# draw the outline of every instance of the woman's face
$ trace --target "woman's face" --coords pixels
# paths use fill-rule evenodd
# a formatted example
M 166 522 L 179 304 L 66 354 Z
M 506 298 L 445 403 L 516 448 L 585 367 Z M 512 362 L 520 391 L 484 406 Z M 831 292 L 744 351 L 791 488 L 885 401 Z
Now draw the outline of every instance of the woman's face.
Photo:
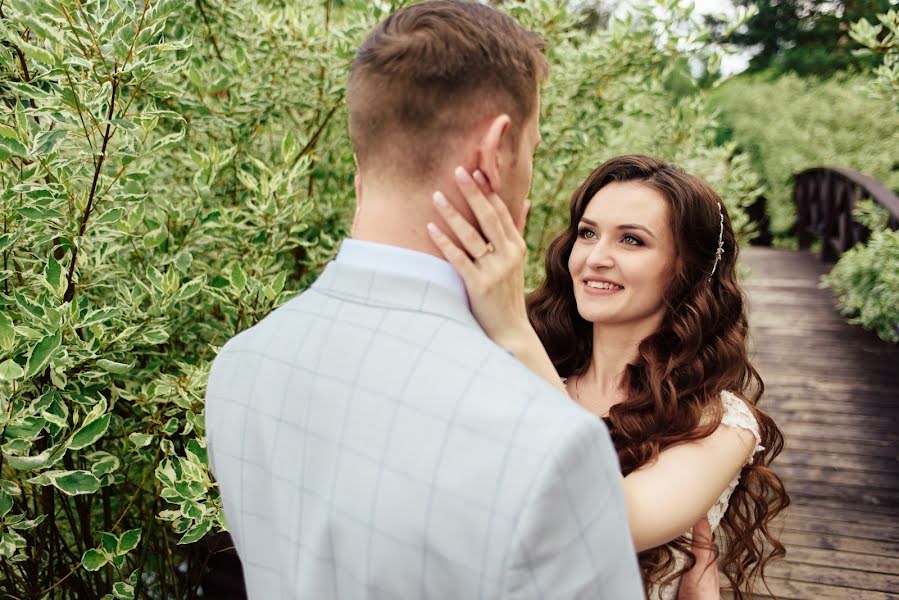
M 578 235 L 569 258 L 568 266 L 572 279 L 578 311 L 584 319 L 595 324 L 628 325 L 647 330 L 646 335 L 658 329 L 664 314 L 663 297 L 673 276 L 676 263 L 676 246 L 669 222 L 669 208 L 667 199 L 654 189 L 640 182 L 613 182 L 605 186 L 590 200 L 578 225 Z

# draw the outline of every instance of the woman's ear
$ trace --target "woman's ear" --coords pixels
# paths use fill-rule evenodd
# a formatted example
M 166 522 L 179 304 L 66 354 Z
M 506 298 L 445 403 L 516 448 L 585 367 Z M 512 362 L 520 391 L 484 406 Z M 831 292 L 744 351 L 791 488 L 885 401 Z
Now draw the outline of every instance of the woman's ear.
M 478 162 L 477 167 L 486 177 L 493 190 L 499 192 L 502 188 L 502 178 L 501 174 L 506 166 L 506 162 L 510 160 L 507 147 L 511 120 L 507 114 L 501 114 L 494 118 L 489 124 L 480 142 Z

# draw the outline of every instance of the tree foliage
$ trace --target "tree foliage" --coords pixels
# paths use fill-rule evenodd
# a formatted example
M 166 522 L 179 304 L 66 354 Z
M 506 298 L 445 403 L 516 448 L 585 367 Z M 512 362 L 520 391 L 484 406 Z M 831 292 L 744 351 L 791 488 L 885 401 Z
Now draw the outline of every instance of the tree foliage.
M 889 99 L 894 103 L 894 107 L 899 113 L 899 12 L 891 10 L 885 13 L 877 15 L 877 23 L 871 24 L 865 18 L 853 25 L 849 33 L 856 41 L 865 47 L 863 53 L 882 58 L 882 62 L 875 67 L 874 71 L 875 81 L 869 90 L 873 98 Z
M 2 453 L 2 591 L 21 597 L 54 595 L 79 598 L 182 595 L 196 583 L 197 566 L 192 553 L 176 549 L 224 526 L 219 500 L 208 471 L 203 440 L 203 393 L 210 358 L 228 337 L 258 320 L 310 277 L 329 256 L 346 226 L 348 182 L 351 160 L 339 119 L 347 59 L 370 13 L 357 4 L 332 32 L 324 7 L 198 2 L 188 6 L 171 0 L 6 0 L 2 9 L 4 111 L 0 125 L 2 220 L 0 418 Z
M 0 5 L 0 225 L 0 593 L 22 598 L 187 598 L 196 594 L 204 557 L 191 543 L 227 526 L 205 452 L 202 398 L 210 361 L 221 344 L 306 286 L 333 255 L 352 217 L 353 161 L 346 134 L 344 84 L 350 59 L 367 28 L 397 6 L 380 1 L 194 0 L 4 0 Z M 643 151 L 673 160 L 708 180 L 722 193 L 742 238 L 753 233 L 740 208 L 756 196 L 760 181 L 733 144 L 715 145 L 716 124 L 701 95 L 676 100 L 659 83 L 684 53 L 703 48 L 702 32 L 659 22 L 649 11 L 592 35 L 562 3 L 532 0 L 503 7 L 548 38 L 554 74 L 544 93 L 543 150 L 537 155 L 529 242 L 534 252 L 528 278 L 538 279 L 546 243 L 567 218 L 567 196 L 600 161 L 617 153 Z M 675 10 L 666 18 L 684 21 L 688 16 Z
M 758 10 L 742 29 L 729 36 L 728 42 L 754 52 L 748 68 L 748 72 L 771 71 L 777 74 L 792 73 L 803 75 L 827 76 L 849 69 L 865 69 L 874 65 L 876 60 L 855 53 L 856 47 L 848 34 L 850 25 L 863 18 L 874 19 L 876 14 L 886 12 L 892 3 L 888 0 L 732 0 L 736 6 L 755 6 Z M 708 17 L 709 24 L 715 30 L 725 24 L 715 17 Z
M 792 196 L 793 176 L 806 168 L 830 165 L 846 167 L 871 175 L 894 189 L 899 189 L 899 170 L 896 165 L 899 154 L 899 114 L 892 105 L 870 95 L 871 77 L 864 75 L 839 75 L 827 80 L 804 78 L 791 74 L 773 79 L 763 74 L 735 77 L 713 92 L 711 98 L 713 105 L 719 108 L 727 137 L 736 143 L 752 157 L 752 165 L 763 177 L 772 230 L 776 236 L 789 236 L 795 221 L 795 208 Z

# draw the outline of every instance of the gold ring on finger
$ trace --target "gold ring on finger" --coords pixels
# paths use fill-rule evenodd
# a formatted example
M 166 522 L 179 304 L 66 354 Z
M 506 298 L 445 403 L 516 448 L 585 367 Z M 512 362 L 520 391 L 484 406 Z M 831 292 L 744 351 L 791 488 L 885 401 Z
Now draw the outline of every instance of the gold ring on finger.
M 474 256 L 475 260 L 479 260 L 488 254 L 489 254 L 495 251 L 495 248 L 492 243 L 487 243 L 483 252 L 477 256 Z

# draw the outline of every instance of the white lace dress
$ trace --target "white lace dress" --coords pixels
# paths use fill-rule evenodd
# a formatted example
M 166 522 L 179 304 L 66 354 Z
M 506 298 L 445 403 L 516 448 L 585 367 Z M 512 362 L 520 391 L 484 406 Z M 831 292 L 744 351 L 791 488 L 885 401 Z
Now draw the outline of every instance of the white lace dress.
M 756 448 L 747 460 L 747 465 L 752 463 L 756 454 L 765 448 L 761 445 L 761 440 L 758 423 L 744 401 L 732 393 L 725 391 L 721 395 L 724 409 L 722 420 L 722 424 L 730 427 L 746 429 L 753 433 L 756 439 Z M 716 530 L 728 507 L 729 500 L 739 481 L 739 475 L 731 481 L 731 482 L 708 512 L 708 518 L 712 531 Z M 676 580 L 669 584 L 664 586 L 656 586 L 651 589 L 647 600 L 676 600 L 680 580 Z M 675 554 L 675 570 L 680 570 L 685 563 L 680 554 Z M 687 532 L 688 538 L 691 532 Z

